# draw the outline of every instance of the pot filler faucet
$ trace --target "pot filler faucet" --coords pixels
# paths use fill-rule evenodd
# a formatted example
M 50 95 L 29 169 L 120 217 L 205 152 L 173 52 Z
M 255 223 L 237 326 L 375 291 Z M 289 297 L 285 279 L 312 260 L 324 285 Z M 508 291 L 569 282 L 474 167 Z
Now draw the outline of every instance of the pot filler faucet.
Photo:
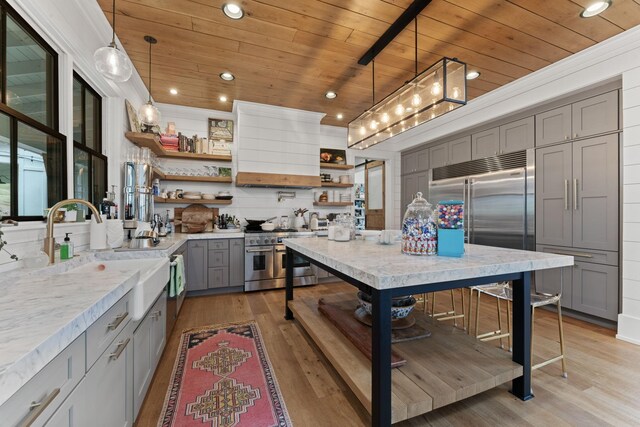
M 54 217 L 59 208 L 68 204 L 79 204 L 87 206 L 92 212 L 96 219 L 97 223 L 103 223 L 102 219 L 98 211 L 94 205 L 87 201 L 80 199 L 66 199 L 57 203 L 50 208 L 47 217 L 47 223 L 46 236 L 44 240 L 44 251 L 49 255 L 49 265 L 55 264 L 55 247 L 54 228 Z

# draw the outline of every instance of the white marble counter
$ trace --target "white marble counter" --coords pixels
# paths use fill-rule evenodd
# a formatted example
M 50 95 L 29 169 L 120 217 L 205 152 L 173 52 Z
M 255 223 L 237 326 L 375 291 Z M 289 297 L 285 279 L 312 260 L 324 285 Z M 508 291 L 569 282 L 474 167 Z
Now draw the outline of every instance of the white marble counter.
M 573 257 L 553 254 L 475 245 L 465 245 L 465 255 L 459 258 L 408 255 L 401 253 L 400 244 L 382 245 L 372 241 L 358 240 L 346 242 L 329 241 L 325 238 L 313 238 L 309 239 L 285 239 L 284 245 L 376 289 L 387 289 L 512 273 L 547 269 L 574 265 Z
M 98 280 L 87 277 L 87 272 L 80 268 L 76 273 L 73 268 L 93 260 L 89 254 L 76 260 L 43 269 L 26 271 L 21 275 L 15 275 L 10 279 L 5 279 L 0 282 L 0 405 L 4 402 L 112 306 L 137 283 L 139 272 L 135 270 L 116 270 Z

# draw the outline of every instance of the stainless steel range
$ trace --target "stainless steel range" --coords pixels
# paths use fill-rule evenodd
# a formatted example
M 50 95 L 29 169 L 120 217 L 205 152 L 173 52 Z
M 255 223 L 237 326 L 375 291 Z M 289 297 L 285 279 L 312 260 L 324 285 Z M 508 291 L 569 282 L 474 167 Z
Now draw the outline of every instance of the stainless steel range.
M 265 232 L 246 231 L 245 238 L 245 291 L 251 291 L 280 288 L 285 288 L 286 268 L 286 250 L 282 241 L 286 238 L 311 238 L 316 235 L 312 232 L 282 231 Z M 307 260 L 296 256 L 293 261 L 294 265 L 294 286 L 305 286 L 317 284 L 317 278 L 310 264 Z

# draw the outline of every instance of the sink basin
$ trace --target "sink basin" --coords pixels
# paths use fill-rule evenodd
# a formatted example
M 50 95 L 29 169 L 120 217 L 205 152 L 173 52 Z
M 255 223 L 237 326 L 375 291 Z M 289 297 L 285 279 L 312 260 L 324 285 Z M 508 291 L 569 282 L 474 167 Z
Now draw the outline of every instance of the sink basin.
M 90 276 L 90 280 L 99 280 L 99 274 L 108 274 L 115 271 L 139 271 L 137 283 L 132 287 L 132 307 L 129 307 L 129 312 L 133 320 L 141 319 L 145 313 L 152 305 L 157 297 L 163 290 L 167 284 L 169 279 L 169 258 L 147 258 L 149 259 L 121 260 L 107 260 L 90 262 L 72 270 L 73 273 L 85 273 Z

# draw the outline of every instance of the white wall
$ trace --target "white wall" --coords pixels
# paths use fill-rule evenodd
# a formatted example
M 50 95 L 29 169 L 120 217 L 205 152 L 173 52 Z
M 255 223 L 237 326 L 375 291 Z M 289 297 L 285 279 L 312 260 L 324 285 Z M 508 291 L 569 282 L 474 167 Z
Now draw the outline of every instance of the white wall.
M 517 112 L 549 102 L 622 77 L 622 122 L 623 134 L 622 138 L 623 180 L 622 201 L 623 205 L 622 222 L 622 311 L 618 320 L 618 338 L 640 344 L 640 244 L 640 27 L 636 27 L 617 36 L 540 70 L 471 101 L 466 106 L 388 140 L 379 145 L 402 150 L 447 136 Z

